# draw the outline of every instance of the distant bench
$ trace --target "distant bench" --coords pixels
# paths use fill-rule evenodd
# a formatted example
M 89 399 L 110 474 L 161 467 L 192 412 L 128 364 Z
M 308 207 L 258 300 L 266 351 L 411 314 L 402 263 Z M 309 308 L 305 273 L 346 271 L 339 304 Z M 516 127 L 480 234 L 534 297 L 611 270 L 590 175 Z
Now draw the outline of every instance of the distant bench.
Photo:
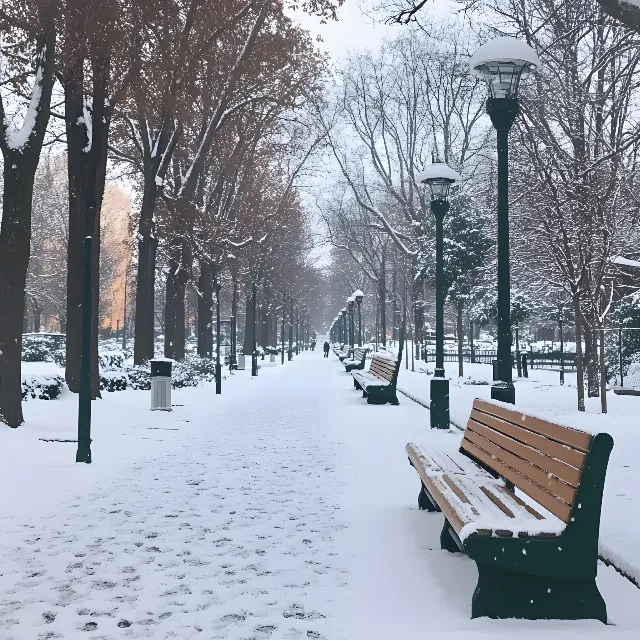
M 476 562 L 479 575 L 472 601 L 472 617 L 547 619 L 596 619 L 607 623 L 606 607 L 596 585 L 599 525 L 605 477 L 613 440 L 606 432 L 595 435 L 522 414 L 503 405 L 475 399 L 459 452 L 446 453 L 434 446 L 406 445 L 409 461 L 419 474 L 422 484 L 418 502 L 420 509 L 443 512 L 445 518 L 440 547 L 452 552 L 461 551 Z
M 373 356 L 369 370 L 355 370 L 351 372 L 355 388 L 363 391 L 363 397 L 367 398 L 367 404 L 381 404 L 390 403 L 394 405 L 399 405 L 396 392 L 398 375 L 401 362 L 404 344 L 404 329 L 401 329 L 399 343 L 400 347 L 397 358 L 392 357 L 378 353 Z
M 346 372 L 350 372 L 354 370 L 363 370 L 365 366 L 367 351 L 368 353 L 368 348 L 356 348 L 352 358 L 343 360 L 342 362 L 345 367 Z

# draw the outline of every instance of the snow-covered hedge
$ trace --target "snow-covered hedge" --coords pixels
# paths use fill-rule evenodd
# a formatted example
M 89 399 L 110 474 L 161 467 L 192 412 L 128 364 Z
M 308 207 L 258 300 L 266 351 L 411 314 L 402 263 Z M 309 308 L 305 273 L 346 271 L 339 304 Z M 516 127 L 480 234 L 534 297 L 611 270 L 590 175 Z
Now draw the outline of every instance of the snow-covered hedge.
M 100 380 L 101 390 L 109 392 L 119 391 L 127 389 L 140 390 L 149 390 L 151 386 L 150 365 L 133 366 L 130 361 L 127 362 L 122 352 L 108 352 L 100 354 Z M 173 362 L 172 369 L 172 388 L 193 387 L 215 379 L 215 360 L 207 358 L 201 358 L 195 355 L 189 354 L 181 362 Z
M 60 356 L 60 352 L 64 353 L 65 339 L 64 334 L 44 334 L 24 334 L 22 337 L 22 352 L 21 359 L 26 362 L 57 362 Z
M 98 358 L 99 358 L 99 369 L 106 372 L 119 370 L 123 368 L 125 364 L 125 354 L 121 351 L 100 351 Z
M 29 399 L 53 400 L 59 396 L 64 386 L 64 379 L 58 375 L 29 375 L 22 378 L 22 400 L 25 401 Z
M 109 392 L 126 390 L 128 386 L 128 377 L 126 373 L 114 371 L 105 371 L 100 373 L 100 389 Z

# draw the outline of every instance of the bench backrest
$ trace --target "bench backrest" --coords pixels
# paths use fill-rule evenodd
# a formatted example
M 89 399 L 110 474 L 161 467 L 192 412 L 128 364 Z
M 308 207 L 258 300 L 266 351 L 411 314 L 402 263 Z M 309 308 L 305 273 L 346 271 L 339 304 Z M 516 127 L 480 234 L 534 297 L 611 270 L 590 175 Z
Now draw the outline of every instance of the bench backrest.
M 593 436 L 582 431 L 559 425 L 481 400 L 476 398 L 464 435 L 461 450 L 515 486 L 563 521 L 569 522 L 571 518 Z
M 353 360 L 361 360 L 366 357 L 366 356 L 368 349 L 366 348 L 356 348 L 354 352 Z
M 397 364 L 396 361 L 379 355 L 374 355 L 369 370 L 370 373 L 389 382 L 393 382 L 394 377 Z
M 404 327 L 401 326 L 399 338 L 399 348 L 397 360 L 393 360 L 386 356 L 374 355 L 368 372 L 373 374 L 390 382 L 392 386 L 396 386 L 398 374 L 403 353 L 405 331 Z

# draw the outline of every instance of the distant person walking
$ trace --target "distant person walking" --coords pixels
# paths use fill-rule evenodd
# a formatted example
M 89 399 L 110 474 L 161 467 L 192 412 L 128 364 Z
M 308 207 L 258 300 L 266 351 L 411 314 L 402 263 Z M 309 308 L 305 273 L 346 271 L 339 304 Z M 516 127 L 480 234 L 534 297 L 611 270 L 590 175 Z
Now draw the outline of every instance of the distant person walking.
M 330 345 L 328 341 L 325 341 L 324 344 L 324 358 L 328 358 L 329 355 Z

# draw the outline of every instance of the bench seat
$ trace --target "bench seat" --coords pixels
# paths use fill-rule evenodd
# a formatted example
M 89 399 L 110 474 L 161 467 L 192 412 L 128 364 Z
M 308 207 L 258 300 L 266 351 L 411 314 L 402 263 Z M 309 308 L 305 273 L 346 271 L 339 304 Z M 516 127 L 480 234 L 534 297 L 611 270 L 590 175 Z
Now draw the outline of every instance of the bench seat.
M 449 453 L 436 449 L 426 450 L 415 444 L 411 443 L 406 446 L 407 453 L 429 493 L 421 497 L 422 501 L 430 495 L 439 498 L 432 505 L 445 513 L 458 538 L 456 542 L 459 548 L 466 538 L 473 534 L 504 537 L 517 537 L 556 536 L 564 531 L 566 524 L 554 515 L 538 507 L 531 506 L 509 489 L 504 481 L 495 477 L 458 452 Z

